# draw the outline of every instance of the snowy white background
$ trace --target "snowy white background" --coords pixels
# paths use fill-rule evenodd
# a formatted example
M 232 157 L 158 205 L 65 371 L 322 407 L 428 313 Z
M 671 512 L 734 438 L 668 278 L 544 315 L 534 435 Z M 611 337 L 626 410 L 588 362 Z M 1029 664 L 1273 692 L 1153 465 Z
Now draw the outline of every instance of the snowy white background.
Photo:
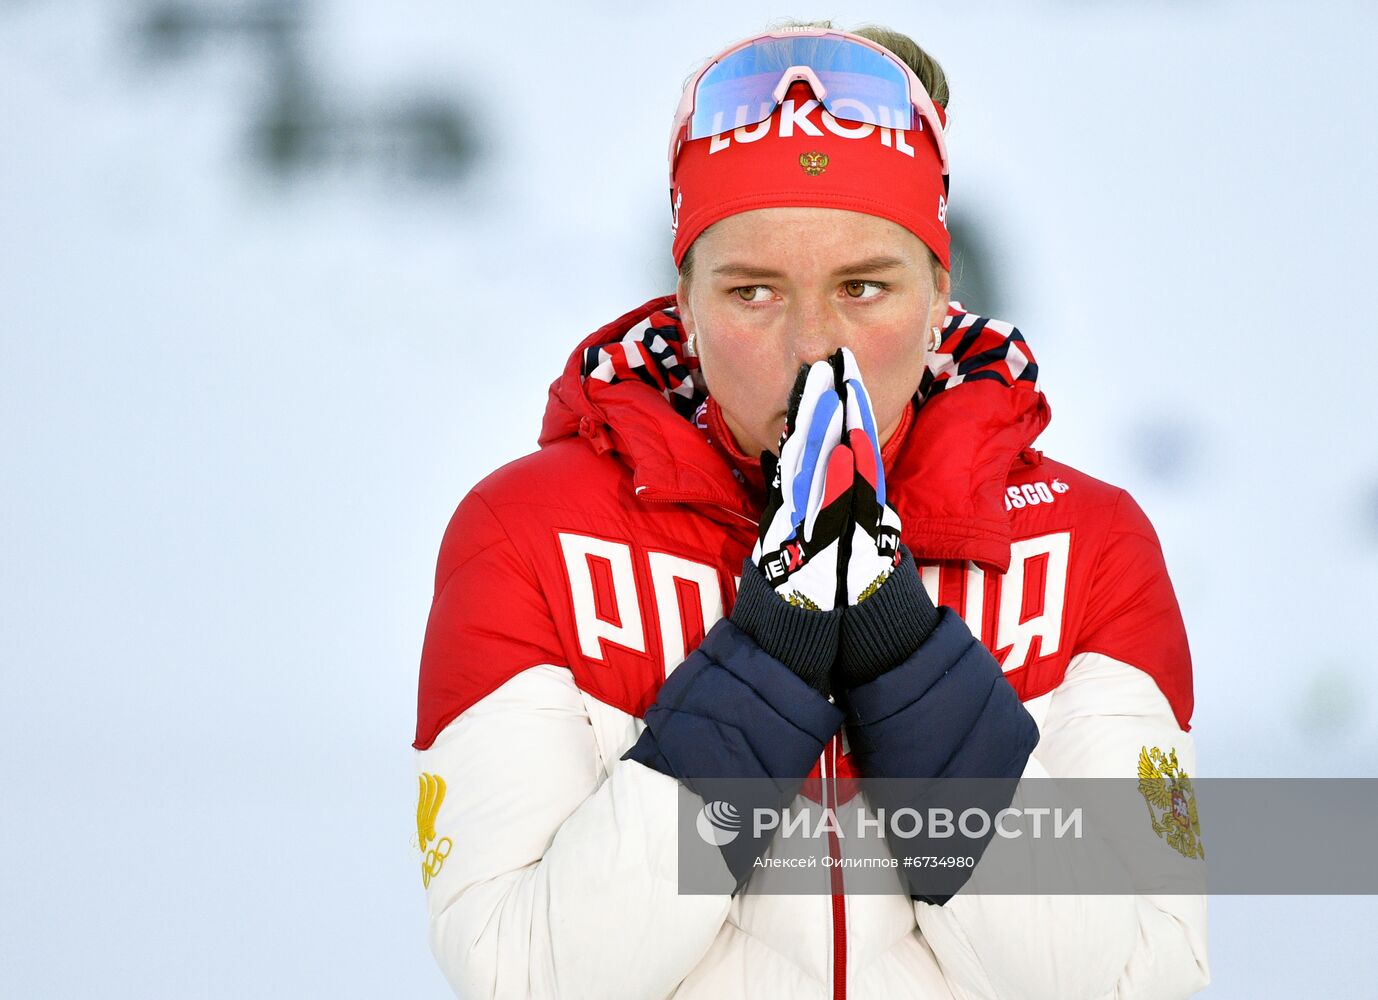
M 267 97 L 263 43 L 217 34 L 176 59 L 150 60 L 139 30 L 154 4 L 90 0 L 0 0 L 0 997 L 448 997 L 428 950 L 417 860 L 412 752 L 416 669 L 439 537 L 454 506 L 475 480 L 533 446 L 548 383 L 583 333 L 670 286 L 664 136 L 682 79 L 705 54 L 786 14 L 887 23 L 912 34 L 943 61 L 953 85 L 954 216 L 979 235 L 991 301 L 967 303 L 1018 323 L 1038 355 L 1055 419 L 1042 444 L 1052 455 L 1131 489 L 1158 526 L 1193 641 L 1201 773 L 1248 776 L 1377 776 L 1378 412 L 1372 389 L 1378 15 L 1373 5 L 1217 2 L 835 3 L 826 9 L 719 0 L 691 4 L 317 0 L 299 7 L 302 70 L 328 108 L 378 108 L 427 92 L 461 107 L 476 126 L 476 154 L 456 183 L 414 178 L 384 155 L 275 176 L 249 155 L 249 135 Z M 1371 996 L 1378 899 L 1230 898 L 1212 901 L 1212 998 Z M 242 12 L 248 3 L 203 1 L 203 10 Z

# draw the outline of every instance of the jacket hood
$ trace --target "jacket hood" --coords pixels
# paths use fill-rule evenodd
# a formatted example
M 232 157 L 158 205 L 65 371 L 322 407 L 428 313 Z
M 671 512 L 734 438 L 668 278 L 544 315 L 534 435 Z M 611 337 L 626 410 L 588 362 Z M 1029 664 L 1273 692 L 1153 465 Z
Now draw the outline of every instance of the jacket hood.
M 971 314 L 953 302 L 941 343 L 916 390 L 914 421 L 897 451 L 887 446 L 887 491 L 901 518 L 905 543 L 920 561 L 969 560 L 1002 574 L 1009 566 L 1011 535 L 1005 501 L 1005 483 L 1015 460 L 1038 461 L 1030 446 L 1050 420 L 1050 409 L 1037 384 L 1037 366 L 1021 334 L 1012 325 Z M 696 423 L 707 396 L 695 359 L 687 355 L 673 295 L 647 302 L 589 335 L 572 353 L 561 376 L 552 383 L 539 444 L 580 436 L 596 451 L 629 467 L 636 495 L 643 500 L 701 505 L 705 514 L 718 520 L 757 519 L 764 498 L 752 495 Z

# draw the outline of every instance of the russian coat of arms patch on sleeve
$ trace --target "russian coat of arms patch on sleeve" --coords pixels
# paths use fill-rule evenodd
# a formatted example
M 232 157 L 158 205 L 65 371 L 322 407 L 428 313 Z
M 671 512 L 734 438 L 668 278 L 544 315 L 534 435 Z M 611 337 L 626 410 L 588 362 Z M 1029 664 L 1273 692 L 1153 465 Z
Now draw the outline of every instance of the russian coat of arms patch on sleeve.
M 1160 748 L 1142 747 L 1138 764 L 1139 789 L 1147 804 L 1154 832 L 1185 858 L 1205 859 L 1194 789 L 1188 775 L 1180 768 L 1175 748 L 1165 754 Z

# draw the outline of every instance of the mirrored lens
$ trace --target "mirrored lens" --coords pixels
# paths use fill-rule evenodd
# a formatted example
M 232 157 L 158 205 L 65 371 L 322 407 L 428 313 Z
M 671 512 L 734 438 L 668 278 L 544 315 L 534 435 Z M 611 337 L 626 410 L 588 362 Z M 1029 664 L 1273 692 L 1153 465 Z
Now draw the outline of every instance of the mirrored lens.
M 809 66 L 828 92 L 823 105 L 834 117 L 849 121 L 903 129 L 914 126 L 907 74 L 890 59 L 868 47 L 846 39 L 806 36 L 761 40 L 720 60 L 703 75 L 696 89 L 694 111 L 689 123 L 689 139 L 702 138 L 766 120 L 775 108 L 773 92 L 785 71 L 793 66 Z

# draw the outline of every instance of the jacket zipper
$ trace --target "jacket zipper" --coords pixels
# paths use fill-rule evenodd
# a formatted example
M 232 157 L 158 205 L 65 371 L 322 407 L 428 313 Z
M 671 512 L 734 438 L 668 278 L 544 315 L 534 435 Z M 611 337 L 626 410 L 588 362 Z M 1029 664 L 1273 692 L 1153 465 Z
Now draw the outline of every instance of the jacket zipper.
M 847 954 L 845 895 L 842 869 L 838 863 L 841 857 L 839 842 L 830 822 L 828 832 L 828 850 L 833 862 L 830 871 L 833 952 L 832 958 L 833 1000 L 846 1000 Z M 823 778 L 824 808 L 833 810 L 833 816 L 837 817 L 838 801 L 836 786 L 837 771 L 836 760 L 840 736 L 834 735 L 824 753 L 820 772 Z

